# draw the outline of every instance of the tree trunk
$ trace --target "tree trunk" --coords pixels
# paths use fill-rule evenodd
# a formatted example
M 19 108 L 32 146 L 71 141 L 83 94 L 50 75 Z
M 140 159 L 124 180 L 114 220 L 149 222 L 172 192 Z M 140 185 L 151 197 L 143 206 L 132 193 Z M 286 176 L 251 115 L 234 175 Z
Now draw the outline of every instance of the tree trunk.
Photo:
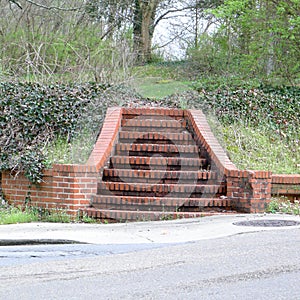
M 152 41 L 154 30 L 154 23 L 158 4 L 162 1 L 158 0 L 147 0 L 149 1 L 141 0 L 135 0 L 134 19 L 133 33 L 134 35 L 134 50 L 137 56 L 137 63 L 142 64 L 151 61 L 152 51 Z

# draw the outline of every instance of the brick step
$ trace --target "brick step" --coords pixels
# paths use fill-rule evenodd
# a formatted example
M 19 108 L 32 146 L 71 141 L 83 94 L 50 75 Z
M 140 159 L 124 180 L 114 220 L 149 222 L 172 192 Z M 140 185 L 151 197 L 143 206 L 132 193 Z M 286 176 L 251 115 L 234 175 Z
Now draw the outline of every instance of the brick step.
M 154 197 L 114 196 L 94 195 L 91 202 L 92 206 L 98 209 L 109 209 L 139 211 L 183 211 L 188 209 L 192 209 L 195 211 L 202 211 L 206 208 L 221 208 L 228 211 L 231 207 L 231 201 L 227 199 L 215 198 L 166 198 L 168 197 L 158 198 Z
M 194 145 L 184 145 L 162 144 L 138 144 L 120 143 L 115 145 L 115 154 L 118 155 L 141 156 L 152 156 L 157 153 L 162 154 L 165 156 L 171 157 L 175 156 L 199 158 L 199 147 Z
M 122 119 L 125 120 L 139 119 L 140 120 L 175 120 L 180 122 L 186 118 L 182 116 L 167 116 L 151 114 L 147 115 L 130 115 L 126 114 L 122 116 Z
M 184 110 L 180 109 L 155 107 L 149 107 L 145 108 L 123 108 L 123 117 L 128 118 L 133 117 L 131 116 L 138 117 L 145 117 L 150 115 L 151 116 L 158 116 L 161 118 L 170 118 L 178 117 L 182 118 L 186 115 L 185 114 Z
M 97 194 L 102 195 L 134 196 L 149 197 L 165 197 L 167 194 L 171 197 L 188 197 L 190 196 L 194 198 L 197 197 L 218 197 L 225 194 L 226 188 L 224 183 L 211 185 L 205 184 L 160 184 L 138 183 L 111 182 L 99 182 L 98 187 Z
M 158 144 L 165 144 L 186 145 L 195 145 L 192 135 L 187 132 L 176 133 L 164 132 L 158 133 L 160 132 L 145 132 L 125 131 L 120 131 L 119 136 L 119 142 L 123 143 L 127 143 L 131 142 L 138 143 L 143 144 L 141 143 Z
M 101 220 L 104 220 L 116 222 L 150 221 L 169 220 L 173 219 L 194 218 L 224 214 L 225 212 L 214 212 L 210 211 L 204 212 L 169 212 L 147 211 L 137 211 L 115 210 L 102 210 L 90 207 L 92 208 L 87 208 L 82 211 L 82 214 L 86 214 L 89 217 Z M 236 212 L 226 212 L 226 214 L 234 213 Z
M 110 167 L 120 169 L 128 169 L 161 170 L 185 170 L 196 171 L 202 169 L 206 169 L 208 166 L 208 161 L 204 158 L 194 159 L 196 158 L 167 157 L 158 157 L 152 156 L 154 157 L 138 156 L 114 156 L 110 158 Z
M 180 183 L 189 183 L 205 181 L 205 182 L 210 183 L 216 182 L 217 178 L 217 173 L 209 171 L 176 171 L 154 170 L 143 170 L 121 169 L 103 169 L 103 181 L 108 181 L 117 182 L 124 181 L 122 182 L 133 183 L 131 182 L 137 183 L 141 182 L 146 183 L 178 183 L 180 179 Z
M 148 132 L 165 133 L 165 132 L 172 133 L 184 133 L 188 131 L 185 128 L 181 127 L 174 127 L 170 128 L 160 127 L 147 127 L 139 126 L 135 127 L 135 126 L 130 127 L 124 126 L 125 127 L 121 127 L 120 132 L 124 131 L 131 132 L 147 133 Z
M 187 125 L 187 121 L 183 119 L 179 121 L 171 118 L 167 119 L 163 119 L 159 118 L 160 119 L 152 118 L 146 118 L 148 119 L 142 118 L 135 118 L 133 119 L 122 119 L 121 122 L 121 126 L 126 128 L 133 127 L 142 127 L 159 128 L 163 128 L 166 130 L 169 128 L 186 128 Z

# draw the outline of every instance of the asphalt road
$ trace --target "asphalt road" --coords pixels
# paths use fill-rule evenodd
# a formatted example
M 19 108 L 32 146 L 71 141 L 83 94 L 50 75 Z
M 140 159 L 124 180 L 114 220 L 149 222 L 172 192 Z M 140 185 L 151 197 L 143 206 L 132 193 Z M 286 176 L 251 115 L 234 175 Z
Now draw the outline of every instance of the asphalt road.
M 0 299 L 8 300 L 13 299 L 23 300 L 30 299 L 231 299 L 300 299 L 300 227 L 256 232 L 247 232 L 230 236 L 179 244 L 77 245 L 41 246 L 1 247 L 2 255 L 0 267 Z M 13 250 L 8 258 L 9 249 Z

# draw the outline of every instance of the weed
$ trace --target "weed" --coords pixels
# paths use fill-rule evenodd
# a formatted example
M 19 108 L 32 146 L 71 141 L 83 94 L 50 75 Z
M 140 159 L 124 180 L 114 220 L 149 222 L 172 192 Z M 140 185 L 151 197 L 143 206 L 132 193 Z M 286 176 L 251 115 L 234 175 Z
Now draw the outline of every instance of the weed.
M 7 224 L 27 223 L 34 222 L 48 222 L 69 223 L 73 221 L 71 216 L 67 214 L 66 210 L 57 208 L 49 210 L 43 209 L 39 207 L 31 206 L 26 205 L 25 207 L 9 205 L 6 203 L 0 206 L 0 225 Z
M 93 137 L 94 134 L 86 129 L 80 132 L 72 141 L 71 144 L 66 137 L 60 136 L 55 139 L 44 151 L 47 158 L 48 165 L 55 163 L 67 164 L 76 163 L 81 164 L 86 162 L 93 148 L 94 144 L 95 137 Z
M 57 209 L 45 210 L 44 210 L 41 216 L 41 221 L 45 222 L 64 223 L 69 223 L 72 221 L 72 217 L 71 216 L 67 214 L 67 212 L 63 209 L 55 208 Z
M 11 206 L 5 205 L 0 208 L 0 225 L 7 224 L 25 223 L 38 221 L 39 217 L 37 213 L 30 208 L 26 206 L 24 210 L 20 207 Z
M 275 173 L 295 174 L 299 173 L 299 168 L 297 163 L 300 161 L 300 151 L 295 148 L 290 144 L 285 143 L 281 137 L 271 132 L 262 126 L 252 127 L 246 125 L 242 122 L 237 122 L 230 125 L 217 126 L 213 126 L 213 130 L 223 147 L 227 150 L 228 154 L 232 161 L 236 164 L 238 168 L 243 169 L 270 170 Z
M 300 201 L 298 200 L 291 201 L 285 197 L 282 197 L 278 198 L 272 198 L 272 199 L 268 206 L 267 211 L 267 212 L 274 213 L 283 213 L 295 215 L 300 215 Z
M 78 216 L 77 219 L 78 222 L 88 223 L 92 224 L 97 223 L 97 220 L 88 216 L 87 215 L 86 213 L 81 216 Z

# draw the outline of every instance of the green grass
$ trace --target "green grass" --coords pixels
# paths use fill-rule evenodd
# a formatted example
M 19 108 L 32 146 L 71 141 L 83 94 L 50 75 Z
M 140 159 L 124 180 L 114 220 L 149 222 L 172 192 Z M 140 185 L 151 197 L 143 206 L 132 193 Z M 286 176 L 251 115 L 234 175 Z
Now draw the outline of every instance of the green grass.
M 140 79 L 136 80 L 135 84 L 135 88 L 139 94 L 146 98 L 155 99 L 161 99 L 172 94 L 178 93 L 182 93 L 183 92 L 191 89 L 189 85 L 190 83 L 186 81 L 177 81 L 170 79 L 152 78 L 149 78 L 145 79 Z
M 231 160 L 234 162 L 239 169 L 258 170 L 268 170 L 278 174 L 300 174 L 300 149 L 298 144 L 289 143 L 287 140 L 271 132 L 262 126 L 258 127 L 250 127 L 246 125 L 241 121 L 230 125 L 223 125 L 218 121 L 216 117 L 210 114 L 206 116 L 212 130 L 219 142 L 226 151 Z
M 182 66 L 176 63 L 168 63 L 164 64 L 149 64 L 145 66 L 135 67 L 132 71 L 134 80 L 130 83 L 143 97 L 153 99 L 161 99 L 172 94 L 179 93 L 189 90 L 191 90 L 191 82 L 183 71 Z
M 275 173 L 295 174 L 300 173 L 299 163 L 300 161 L 300 150 L 294 144 L 289 144 L 277 135 L 271 133 L 263 128 L 257 127 L 255 128 L 246 126 L 240 123 L 227 126 L 223 126 L 222 130 L 225 146 L 233 162 L 241 169 L 264 170 L 269 170 Z
M 98 221 L 85 215 L 80 217 L 79 216 L 75 218 L 67 214 L 66 210 L 58 208 L 52 209 L 44 209 L 37 207 L 31 206 L 27 206 L 23 207 L 19 206 L 18 207 L 8 204 L 2 199 L 2 205 L 0 201 L 0 225 L 14 224 L 36 222 L 42 222 L 65 223 L 70 223 L 74 222 L 81 223 L 98 223 Z
M 9 224 L 25 223 L 36 222 L 47 222 L 68 223 L 72 221 L 71 216 L 67 214 L 65 210 L 59 209 L 46 210 L 37 208 L 38 207 L 27 206 L 24 208 L 20 207 L 16 207 L 12 205 L 5 204 L 5 205 L 0 206 L 0 225 Z
M 84 130 L 73 139 L 71 143 L 67 141 L 67 137 L 58 137 L 43 150 L 47 158 L 47 165 L 51 165 L 55 163 L 60 164 L 83 164 L 87 161 L 92 150 L 94 145 L 95 135 L 94 133 Z
M 134 78 L 159 78 L 165 80 L 185 80 L 188 78 L 184 72 L 182 66 L 179 61 L 179 63 L 158 63 L 146 64 L 148 65 L 134 67 L 131 72 L 133 74 Z
M 38 212 L 28 208 L 27 208 L 23 210 L 21 208 L 12 206 L 6 206 L 4 207 L 0 207 L 0 225 L 7 224 L 25 223 L 34 222 L 39 220 Z

